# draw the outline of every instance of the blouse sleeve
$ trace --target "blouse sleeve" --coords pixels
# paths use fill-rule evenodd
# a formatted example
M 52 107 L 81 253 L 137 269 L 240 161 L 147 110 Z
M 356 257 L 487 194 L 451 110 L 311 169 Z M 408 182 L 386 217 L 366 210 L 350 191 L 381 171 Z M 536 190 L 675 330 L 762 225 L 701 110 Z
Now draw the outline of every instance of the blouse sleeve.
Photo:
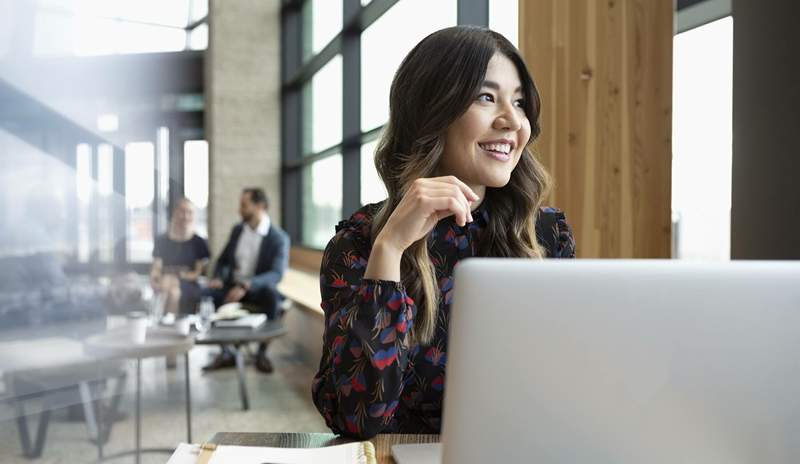
M 195 234 L 196 244 L 196 260 L 204 260 L 210 258 L 210 252 L 207 243 L 205 239 Z
M 325 326 L 323 352 L 319 368 L 312 385 L 313 401 L 330 428 L 336 433 L 360 439 L 367 439 L 381 432 L 391 420 L 397 407 L 403 386 L 403 379 L 409 363 L 410 334 L 417 308 L 400 282 L 363 279 L 369 253 L 369 241 L 364 238 L 364 229 L 346 221 L 337 226 L 337 234 L 329 243 L 324 253 L 321 268 L 321 305 L 325 315 Z
M 561 210 L 550 207 L 544 207 L 540 209 L 539 218 L 537 222 L 537 237 L 546 250 L 548 258 L 576 258 L 576 245 L 571 226 L 567 223 L 565 215 Z
M 163 240 L 161 236 L 158 236 L 154 241 L 154 243 L 152 255 L 153 258 L 162 258 L 164 253 L 163 246 Z

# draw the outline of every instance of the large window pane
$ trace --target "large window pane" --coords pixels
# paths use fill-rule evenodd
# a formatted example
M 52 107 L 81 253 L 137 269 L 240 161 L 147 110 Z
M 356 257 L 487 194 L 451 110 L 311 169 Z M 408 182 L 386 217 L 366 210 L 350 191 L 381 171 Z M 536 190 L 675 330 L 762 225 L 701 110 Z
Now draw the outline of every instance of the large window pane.
M 513 44 L 518 48 L 518 16 L 519 0 L 489 0 L 489 28 L 502 34 Z
M 674 251 L 677 258 L 725 260 L 730 259 L 730 227 L 732 152 L 732 71 L 733 19 L 728 17 L 680 34 L 674 37 L 672 206 L 676 242 Z
M 209 176 L 208 153 L 208 143 L 204 140 L 191 140 L 184 143 L 184 188 L 185 196 L 195 205 L 195 229 L 197 234 L 207 238 L 208 192 Z
M 323 159 L 303 168 L 303 198 L 302 202 L 303 214 L 302 241 L 304 245 L 320 249 L 324 248 L 327 243 L 334 234 L 334 228 L 342 216 L 342 157 L 340 153 Z
M 158 175 L 158 201 L 156 211 L 158 220 L 156 234 L 161 234 L 167 232 L 169 200 L 169 180 L 170 176 L 169 169 L 169 130 L 165 127 L 160 127 L 157 131 L 157 146 L 156 157 L 158 169 L 157 171 Z
M 192 22 L 202 19 L 208 15 L 208 0 L 190 0 L 189 7 L 189 20 Z
M 374 160 L 374 154 L 378 140 L 362 145 L 361 150 L 361 190 L 360 199 L 362 205 L 379 202 L 387 198 L 387 192 L 385 187 L 376 170 Z
M 98 259 L 103 262 L 109 262 L 113 261 L 114 240 L 113 230 L 114 222 L 113 207 L 114 203 L 113 192 L 113 147 L 108 144 L 100 144 L 97 150 L 98 162 L 96 207 L 97 209 L 97 225 L 98 229 L 97 246 Z
M 203 50 L 207 49 L 208 43 L 208 25 L 204 23 L 198 26 L 192 30 L 189 34 L 189 48 L 192 50 Z
M 340 142 L 342 135 L 342 60 L 341 55 L 337 55 L 318 72 L 312 79 L 311 83 L 304 88 L 303 95 L 306 121 L 304 125 L 303 150 L 306 155 L 324 150 Z
M 125 145 L 125 186 L 127 222 L 127 248 L 128 260 L 132 262 L 149 262 L 152 256 L 153 238 L 152 232 L 154 191 L 155 148 L 152 142 L 137 142 Z
M 91 205 L 94 187 L 92 176 L 92 149 L 90 145 L 86 144 L 79 144 L 76 149 L 76 183 L 78 202 L 78 242 L 77 255 L 79 262 L 88 262 L 91 255 Z
M 306 2 L 303 13 L 306 31 L 304 51 L 304 58 L 307 59 L 320 51 L 341 31 L 343 22 L 343 5 L 342 0 L 313 0 Z
M 399 2 L 362 33 L 361 46 L 361 112 L 362 116 L 361 129 L 366 132 L 387 122 L 389 113 L 389 92 L 392 79 L 403 58 L 424 37 L 437 30 L 457 24 L 456 0 L 404 0 Z

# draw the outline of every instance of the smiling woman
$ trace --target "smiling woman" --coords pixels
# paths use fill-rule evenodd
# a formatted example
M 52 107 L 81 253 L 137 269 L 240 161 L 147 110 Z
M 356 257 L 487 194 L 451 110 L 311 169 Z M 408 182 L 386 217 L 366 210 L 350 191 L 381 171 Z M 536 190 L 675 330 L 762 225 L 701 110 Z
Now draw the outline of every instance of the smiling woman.
M 537 89 L 516 48 L 500 34 L 483 28 L 460 26 L 437 31 L 421 41 L 401 63 L 391 86 L 389 122 L 376 151 L 376 168 L 388 191 L 387 201 L 365 206 L 339 225 L 323 256 L 321 271 L 322 306 L 327 322 L 320 368 L 313 383 L 314 402 L 334 432 L 365 439 L 381 432 L 439 433 L 454 266 L 463 259 L 475 256 L 510 257 L 574 257 L 574 239 L 561 211 L 540 207 L 550 181 L 545 171 L 528 146 L 539 133 L 540 102 Z

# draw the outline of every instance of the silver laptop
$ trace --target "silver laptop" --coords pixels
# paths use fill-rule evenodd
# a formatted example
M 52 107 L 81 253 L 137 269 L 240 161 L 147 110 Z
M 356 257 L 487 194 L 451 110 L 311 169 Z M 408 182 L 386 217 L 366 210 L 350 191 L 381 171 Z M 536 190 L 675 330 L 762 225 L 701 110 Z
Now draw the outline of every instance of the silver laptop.
M 450 333 L 442 442 L 444 463 L 746 463 L 800 463 L 800 262 L 744 262 L 704 264 L 669 261 L 551 261 L 470 259 L 457 266 Z

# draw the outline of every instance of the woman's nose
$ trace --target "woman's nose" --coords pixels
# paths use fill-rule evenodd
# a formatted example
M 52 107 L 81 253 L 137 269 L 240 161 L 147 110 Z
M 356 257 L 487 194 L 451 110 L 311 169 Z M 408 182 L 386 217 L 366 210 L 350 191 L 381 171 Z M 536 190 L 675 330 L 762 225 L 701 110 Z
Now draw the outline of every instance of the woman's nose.
M 518 113 L 516 108 L 512 105 L 504 105 L 503 110 L 494 121 L 494 128 L 498 130 L 512 131 L 516 131 L 520 129 L 522 125 L 521 117 Z

